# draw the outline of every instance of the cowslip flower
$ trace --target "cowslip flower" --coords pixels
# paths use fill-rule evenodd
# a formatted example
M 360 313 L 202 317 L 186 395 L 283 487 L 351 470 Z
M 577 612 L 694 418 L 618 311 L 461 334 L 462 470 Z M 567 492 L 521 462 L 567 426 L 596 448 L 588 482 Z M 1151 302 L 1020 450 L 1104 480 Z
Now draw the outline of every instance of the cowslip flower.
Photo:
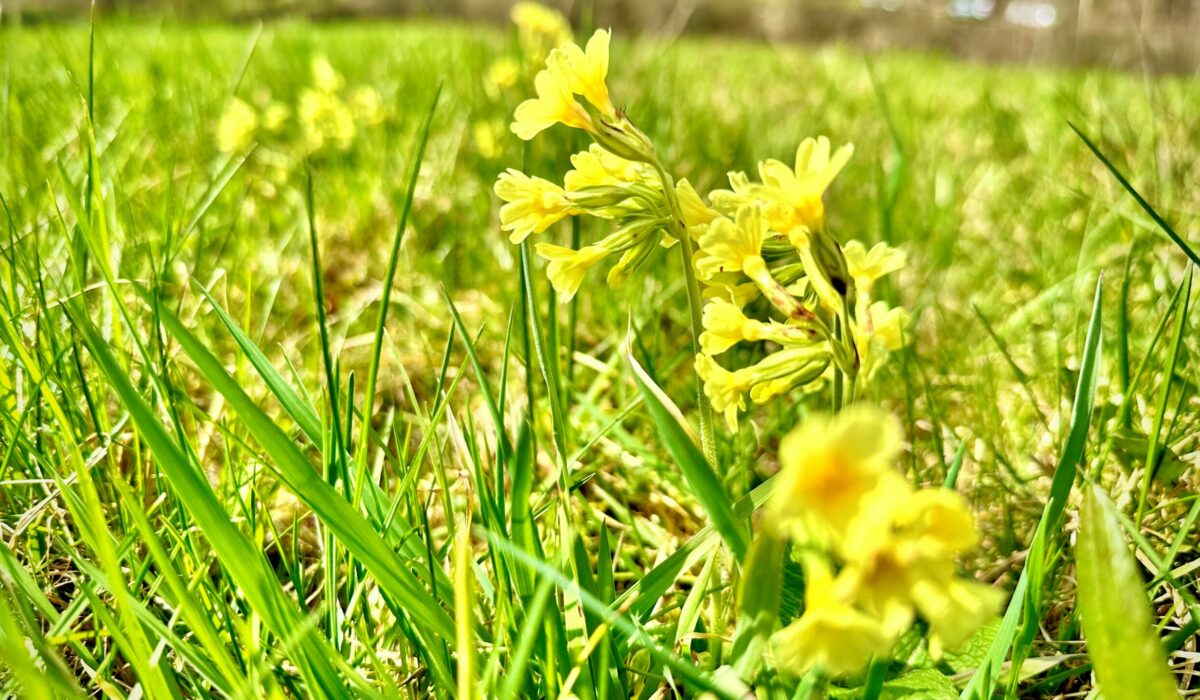
M 812 344 L 819 338 L 816 328 L 761 321 L 747 317 L 736 303 L 717 296 L 704 306 L 702 321 L 704 331 L 700 337 L 701 350 L 710 355 L 719 355 L 740 342 L 755 342 L 769 340 L 783 345 Z
M 575 43 L 567 42 L 551 53 L 548 63 L 558 64 L 567 78 L 571 92 L 580 95 L 599 112 L 602 118 L 611 121 L 616 119 L 617 111 L 611 101 L 606 81 L 609 61 L 609 51 L 611 35 L 608 30 L 597 29 L 583 50 Z
M 561 62 L 551 62 L 535 76 L 534 84 L 537 97 L 528 99 L 517 106 L 510 129 L 521 139 L 529 141 L 542 131 L 558 123 L 595 134 L 596 130 L 591 117 L 583 106 L 575 100 L 571 88 L 570 78 Z
M 814 669 L 833 676 L 844 676 L 861 670 L 874 656 L 886 654 L 894 643 L 895 636 L 885 629 L 878 619 L 854 607 L 839 587 L 828 564 L 811 554 L 803 559 L 805 578 L 805 610 L 802 616 L 774 635 L 772 641 L 776 664 L 798 677 Z
M 730 431 L 736 431 L 738 426 L 738 412 L 746 409 L 745 396 L 747 392 L 754 403 L 761 404 L 793 388 L 813 381 L 825 371 L 830 359 L 828 349 L 816 344 L 787 348 L 771 354 L 756 364 L 732 371 L 725 369 L 709 354 L 701 353 L 696 356 L 694 366 L 703 383 L 703 391 L 710 401 L 714 410 L 723 414 Z
M 592 187 L 617 187 L 626 188 L 636 183 L 646 183 L 658 186 L 658 177 L 651 167 L 645 164 L 624 159 L 593 143 L 588 149 L 572 155 L 570 159 L 573 169 L 567 172 L 564 178 L 565 189 L 569 192 L 580 191 Z
M 904 268 L 907 263 L 907 256 L 902 249 L 894 248 L 881 241 L 868 250 L 861 242 L 853 240 L 846 243 L 842 250 L 845 258 L 847 269 L 859 293 L 869 297 L 876 282 L 883 277 Z
M 886 302 L 878 301 L 868 305 L 862 295 L 854 320 L 851 325 L 852 335 L 860 361 L 860 375 L 865 381 L 873 378 L 886 359 L 889 353 L 904 347 L 906 338 L 905 329 L 909 322 L 909 313 L 901 308 L 890 308 Z
M 565 217 L 582 213 L 572 202 L 561 187 L 544 179 L 530 176 L 510 168 L 499 177 L 494 187 L 495 194 L 506 203 L 500 209 L 501 227 L 510 232 L 510 241 L 517 245 L 533 233 L 540 233 Z
M 252 143 L 258 124 L 258 117 L 256 112 L 249 104 L 237 97 L 231 97 L 226 103 L 218 123 L 216 138 L 217 148 L 222 152 L 227 153 L 245 150 Z
M 865 404 L 853 404 L 835 417 L 812 416 L 781 440 L 779 451 L 781 469 L 777 478 L 779 483 L 766 507 L 766 522 L 778 533 L 802 542 L 813 542 L 826 545 L 838 542 L 846 534 L 864 499 L 890 477 L 897 477 L 890 466 L 901 449 L 901 430 L 895 418 L 878 408 Z
M 702 353 L 696 356 L 694 367 L 703 384 L 703 389 L 714 410 L 723 415 L 730 430 L 735 432 L 737 428 L 738 412 L 746 409 L 745 394 L 751 387 L 750 379 L 744 371 L 731 372 L 720 366 L 711 356 Z
M 565 303 L 571 300 L 577 292 L 586 273 L 600 261 L 611 253 L 598 245 L 585 246 L 577 250 L 566 247 L 540 242 L 535 248 L 538 255 L 549 261 L 547 268 L 547 274 L 553 286 L 560 296 L 560 303 Z

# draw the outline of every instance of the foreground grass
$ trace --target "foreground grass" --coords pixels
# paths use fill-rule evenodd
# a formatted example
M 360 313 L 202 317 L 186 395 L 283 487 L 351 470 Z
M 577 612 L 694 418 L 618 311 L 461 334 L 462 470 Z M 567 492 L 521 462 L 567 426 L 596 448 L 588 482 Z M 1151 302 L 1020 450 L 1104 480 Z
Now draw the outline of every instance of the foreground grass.
M 627 326 L 647 374 L 688 410 L 690 359 L 683 288 L 666 276 L 647 276 L 614 293 L 595 284 L 576 309 L 558 308 L 539 274 L 521 284 L 521 262 L 496 228 L 491 182 L 505 166 L 557 173 L 575 145 L 564 133 L 528 148 L 502 130 L 520 93 L 488 95 L 479 77 L 510 38 L 469 28 L 435 26 L 200 28 L 100 25 L 91 69 L 87 28 L 5 28 L 3 40 L 3 325 L 0 612 L 4 692 L 182 695 L 467 695 L 650 694 L 662 686 L 729 693 L 720 676 L 735 618 L 736 569 L 652 425 L 621 352 Z M 1076 472 L 1102 483 L 1135 541 L 1160 631 L 1181 667 L 1195 650 L 1195 400 L 1186 257 L 1125 194 L 1066 124 L 1080 124 L 1187 241 L 1200 134 L 1195 86 L 1187 81 L 974 67 L 921 56 L 879 56 L 871 73 L 859 55 L 708 41 L 617 44 L 623 59 L 611 79 L 676 170 L 704 189 L 761 158 L 788 155 L 802 136 L 823 133 L 857 144 L 858 153 L 830 195 L 835 232 L 905 246 L 914 262 L 884 293 L 914 309 L 913 342 L 867 393 L 906 420 L 909 476 L 921 485 L 943 483 L 950 472 L 985 520 L 985 549 L 968 568 L 1009 591 L 1023 569 L 1033 615 L 1013 635 L 1023 691 L 1036 695 L 1079 691 L 1091 685 L 1075 591 Z M 358 125 L 348 147 L 305 152 L 294 122 L 244 150 L 216 151 L 217 125 L 230 97 L 296 107 L 320 54 L 354 87 L 373 86 L 383 99 L 382 120 Z M 778 436 L 829 399 L 819 395 L 771 405 L 720 446 L 723 486 L 739 500 L 771 475 Z M 964 654 L 929 665 L 962 688 L 984 660 L 995 626 Z M 378 382 L 370 379 L 388 251 L 407 212 L 380 348 Z M 441 88 L 426 142 L 422 121 Z

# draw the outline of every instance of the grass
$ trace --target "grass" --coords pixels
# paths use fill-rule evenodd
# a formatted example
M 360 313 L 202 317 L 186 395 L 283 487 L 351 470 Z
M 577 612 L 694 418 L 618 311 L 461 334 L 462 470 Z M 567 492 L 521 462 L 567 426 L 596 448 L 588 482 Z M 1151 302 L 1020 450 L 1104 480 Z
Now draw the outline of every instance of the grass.
M 499 230 L 491 184 L 506 166 L 554 178 L 578 144 L 564 129 L 527 145 L 502 131 L 521 91 L 489 95 L 478 77 L 514 40 L 495 29 L 413 23 L 187 27 L 99 22 L 93 39 L 86 26 L 0 26 L 0 363 L 0 695 L 315 696 L 647 697 L 662 694 L 738 696 L 776 616 L 794 617 L 800 598 L 786 558 L 746 536 L 770 490 L 779 436 L 833 399 L 822 393 L 755 409 L 736 436 L 718 430 L 714 468 L 692 441 L 696 414 L 685 284 L 669 251 L 618 291 L 590 277 L 576 305 L 559 307 L 528 247 L 511 246 Z M 768 46 L 706 38 L 670 42 L 617 40 L 609 84 L 673 171 L 704 191 L 763 157 L 787 157 L 808 134 L 855 142 L 857 153 L 828 196 L 836 235 L 903 246 L 912 262 L 881 294 L 914 310 L 910 345 L 865 392 L 904 419 L 907 477 L 922 485 L 948 484 L 968 495 L 987 537 L 965 568 L 1012 595 L 1007 614 L 958 654 L 932 661 L 922 647 L 845 685 L 884 695 L 917 686 L 942 695 L 1083 694 L 1130 654 L 1103 631 L 1127 619 L 1105 608 L 1095 567 L 1119 562 L 1122 600 L 1149 598 L 1153 614 L 1139 649 L 1161 642 L 1180 688 L 1191 688 L 1196 642 L 1196 326 L 1191 299 L 1200 95 L 1194 80 L 965 64 L 934 56 Z M 343 76 L 346 93 L 371 85 L 383 99 L 381 119 L 359 123 L 349 144 L 307 152 L 294 118 L 249 148 L 224 155 L 214 145 L 227 100 L 297 107 L 319 54 Z M 1076 607 L 1075 539 L 1085 492 L 1086 514 L 1088 597 Z M 766 674 L 757 680 L 768 697 L 798 697 L 827 685 Z M 745 584 L 739 561 L 790 585 Z M 588 220 L 551 236 L 592 240 L 601 231 Z M 1084 637 L 1107 640 L 1092 660 Z

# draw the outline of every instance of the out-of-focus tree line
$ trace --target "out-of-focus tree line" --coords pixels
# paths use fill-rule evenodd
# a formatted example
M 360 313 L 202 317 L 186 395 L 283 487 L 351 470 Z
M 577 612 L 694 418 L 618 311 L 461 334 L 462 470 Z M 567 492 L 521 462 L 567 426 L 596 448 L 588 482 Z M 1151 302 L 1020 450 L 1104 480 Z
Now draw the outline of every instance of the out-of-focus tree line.
M 1191 72 L 1200 67 L 1200 0 L 544 0 L 584 24 L 615 27 L 626 32 L 672 36 L 683 33 L 724 34 L 785 42 L 845 42 L 867 49 L 932 49 L 978 60 L 1090 66 L 1095 65 L 1163 73 Z M 299 16 L 315 19 L 426 17 L 504 24 L 514 0 L 96 0 L 100 12 L 137 15 L 165 14 L 186 19 L 221 19 L 239 21 Z M 87 16 L 90 0 L 0 0 L 0 22 L 53 21 Z

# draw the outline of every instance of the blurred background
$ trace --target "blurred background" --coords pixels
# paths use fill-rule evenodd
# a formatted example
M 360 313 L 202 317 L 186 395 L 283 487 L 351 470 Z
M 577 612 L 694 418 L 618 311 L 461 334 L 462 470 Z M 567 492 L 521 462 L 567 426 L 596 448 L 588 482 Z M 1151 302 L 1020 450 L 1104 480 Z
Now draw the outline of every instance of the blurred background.
M 626 32 L 673 36 L 681 33 L 724 34 L 786 42 L 838 42 L 873 51 L 889 49 L 927 49 L 975 60 L 1003 62 L 1031 62 L 1073 66 L 1098 66 L 1161 73 L 1192 72 L 1200 62 L 1200 3 L 1193 0 L 590 0 L 586 2 L 547 2 L 579 21 L 614 27 Z M 506 24 L 512 2 L 505 0 L 100 0 L 98 6 L 113 14 L 172 14 L 183 19 L 250 20 L 298 16 L 322 20 L 353 18 L 427 17 Z M 8 0 L 0 3 L 6 21 L 35 22 L 85 16 L 89 6 L 87 0 Z

